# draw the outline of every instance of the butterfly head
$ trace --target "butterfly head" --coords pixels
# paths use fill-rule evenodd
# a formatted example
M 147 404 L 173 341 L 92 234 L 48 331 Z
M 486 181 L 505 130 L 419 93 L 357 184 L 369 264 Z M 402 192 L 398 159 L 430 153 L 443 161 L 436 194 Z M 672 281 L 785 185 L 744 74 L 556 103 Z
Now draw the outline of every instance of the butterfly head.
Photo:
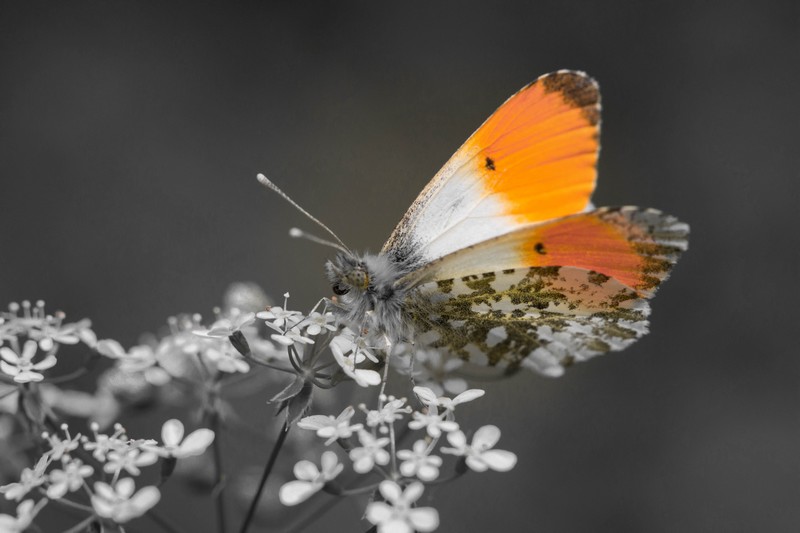
M 347 294 L 354 290 L 356 292 L 362 292 L 367 290 L 371 281 L 369 272 L 366 264 L 358 258 L 350 254 L 338 253 L 334 260 L 326 262 L 326 270 L 328 278 L 331 284 L 332 290 L 337 296 L 342 296 Z
M 395 342 L 407 338 L 409 334 L 409 321 L 404 310 L 404 300 L 411 288 L 400 281 L 405 271 L 385 254 L 370 254 L 358 255 L 342 252 L 326 263 L 326 271 L 333 293 L 338 296 L 333 311 L 346 322 L 361 330 L 385 336 Z

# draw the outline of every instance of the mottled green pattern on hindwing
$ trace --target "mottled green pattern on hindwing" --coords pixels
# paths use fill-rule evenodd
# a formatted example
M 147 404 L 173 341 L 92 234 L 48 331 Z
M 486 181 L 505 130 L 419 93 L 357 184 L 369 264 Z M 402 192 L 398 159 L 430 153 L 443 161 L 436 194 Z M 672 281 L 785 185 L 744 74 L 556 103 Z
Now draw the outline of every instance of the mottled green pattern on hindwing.
M 633 290 L 602 274 L 572 267 L 534 267 L 473 275 L 456 279 L 435 281 L 421 286 L 409 297 L 408 308 L 417 332 L 417 342 L 439 349 L 470 362 L 489 365 L 527 366 L 548 375 L 559 375 L 565 366 L 610 351 L 624 348 L 646 332 L 649 307 Z

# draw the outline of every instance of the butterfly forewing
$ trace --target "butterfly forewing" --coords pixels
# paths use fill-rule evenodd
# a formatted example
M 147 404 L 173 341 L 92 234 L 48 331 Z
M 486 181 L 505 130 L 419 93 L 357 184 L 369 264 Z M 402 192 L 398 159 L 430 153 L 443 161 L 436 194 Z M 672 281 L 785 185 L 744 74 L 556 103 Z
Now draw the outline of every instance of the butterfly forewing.
M 548 220 L 582 211 L 587 207 L 595 184 L 599 139 L 599 90 L 594 80 L 580 72 L 560 71 L 542 76 L 510 98 L 473 134 L 423 190 L 398 225 L 383 248 L 383 252 L 400 261 L 414 261 L 424 264 L 468 246 L 509 231 L 522 224 Z

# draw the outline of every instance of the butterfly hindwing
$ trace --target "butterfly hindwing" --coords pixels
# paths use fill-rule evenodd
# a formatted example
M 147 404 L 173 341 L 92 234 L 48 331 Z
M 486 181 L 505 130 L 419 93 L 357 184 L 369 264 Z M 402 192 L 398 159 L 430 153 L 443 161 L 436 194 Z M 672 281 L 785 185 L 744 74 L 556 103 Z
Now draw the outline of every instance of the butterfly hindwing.
M 634 291 L 615 280 L 584 269 L 569 267 L 533 267 L 486 273 L 430 282 L 422 285 L 408 303 L 418 336 L 417 342 L 443 351 L 447 354 L 475 364 L 515 368 L 528 367 L 548 376 L 560 376 L 566 366 L 610 351 L 621 350 L 647 332 L 649 305 Z
M 384 246 L 383 251 L 399 262 L 413 260 L 419 264 L 424 264 L 460 249 L 507 232 L 520 225 L 547 220 L 586 210 L 595 185 L 599 140 L 600 99 L 597 84 L 585 74 L 572 71 L 558 71 L 541 77 L 510 98 L 473 134 L 423 190 L 408 210 Z
M 524 226 L 506 234 L 455 252 L 409 275 L 420 282 L 409 298 L 408 308 L 419 335 L 418 341 L 470 362 L 492 366 L 529 367 L 546 375 L 557 376 L 570 364 L 604 353 L 623 349 L 647 332 L 649 309 L 647 301 L 687 246 L 688 226 L 674 218 L 652 209 L 622 208 L 603 208 L 542 223 Z
M 659 284 L 664 280 L 682 252 L 687 248 L 688 225 L 656 210 L 626 206 L 618 208 L 602 208 L 542 223 L 522 226 L 505 234 L 457 251 L 425 266 L 408 276 L 421 280 L 457 278 L 475 273 L 529 267 L 567 266 L 580 268 L 615 279 L 644 297 L 651 297 Z

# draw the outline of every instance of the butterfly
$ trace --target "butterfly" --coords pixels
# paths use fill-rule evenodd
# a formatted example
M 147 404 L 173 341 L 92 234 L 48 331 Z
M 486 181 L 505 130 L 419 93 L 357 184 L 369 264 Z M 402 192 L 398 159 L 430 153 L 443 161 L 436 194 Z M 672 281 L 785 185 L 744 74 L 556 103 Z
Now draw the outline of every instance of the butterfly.
M 334 311 L 346 322 L 395 343 L 407 341 L 471 363 L 514 370 L 528 368 L 548 376 L 559 376 L 571 364 L 626 347 L 648 332 L 649 301 L 688 244 L 689 225 L 659 211 L 628 206 L 594 208 L 589 200 L 595 187 L 600 125 L 600 95 L 597 83 L 583 72 L 562 70 L 541 76 L 504 102 L 455 153 L 417 197 L 378 254 L 355 254 L 341 244 L 339 254 L 324 267 L 336 298 Z

